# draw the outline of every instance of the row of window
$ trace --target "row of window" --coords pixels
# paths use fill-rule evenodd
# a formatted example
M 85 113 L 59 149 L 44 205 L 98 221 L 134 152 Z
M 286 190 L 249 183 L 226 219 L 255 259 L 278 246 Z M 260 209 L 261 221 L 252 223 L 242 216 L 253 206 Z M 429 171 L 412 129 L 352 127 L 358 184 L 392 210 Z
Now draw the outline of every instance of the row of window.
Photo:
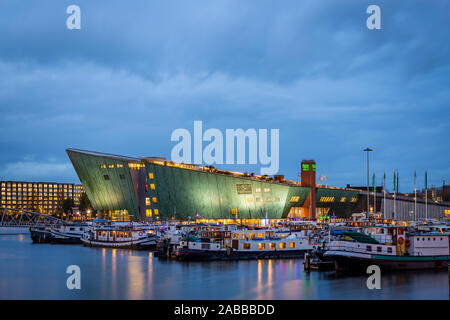
M 150 198 L 147 197 L 145 200 L 146 200 L 146 204 L 147 206 L 151 205 L 151 201 L 154 203 L 157 203 L 157 199 L 156 197 L 152 197 L 152 198 L 150 202 Z
M 280 202 L 280 198 L 279 197 L 275 197 L 272 199 L 271 197 L 267 197 L 263 199 L 262 197 L 256 197 L 254 198 L 247 198 L 247 202 L 273 202 Z
M 30 187 L 38 188 L 36 187 L 43 188 L 41 187 L 48 188 L 67 188 L 72 189 L 72 185 L 62 184 L 50 184 L 30 183 L 10 183 L 2 182 L 1 185 L 2 189 L 5 187 L 11 188 L 10 187 L 14 188 L 19 187 L 19 188 L 22 187 L 26 188 L 27 187 L 32 188 Z
M 321 197 L 320 200 L 320 202 L 333 202 L 335 201 L 335 197 Z M 301 196 L 292 196 L 290 200 L 291 203 L 294 203 L 299 201 L 300 197 Z M 347 201 L 347 197 L 341 197 L 340 202 L 345 202 Z M 357 201 L 357 197 L 352 197 L 351 200 L 353 203 Z

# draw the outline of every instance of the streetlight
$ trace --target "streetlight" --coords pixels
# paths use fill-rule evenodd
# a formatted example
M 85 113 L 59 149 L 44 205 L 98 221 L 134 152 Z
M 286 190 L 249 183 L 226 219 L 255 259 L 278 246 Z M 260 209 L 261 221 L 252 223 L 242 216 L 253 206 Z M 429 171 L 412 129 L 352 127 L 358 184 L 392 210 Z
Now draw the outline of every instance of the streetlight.
M 369 215 L 370 201 L 369 196 L 370 192 L 369 169 L 369 152 L 372 151 L 373 151 L 373 149 L 367 148 L 362 151 L 368 152 L 367 153 L 367 197 L 366 195 L 367 201 L 367 215 Z

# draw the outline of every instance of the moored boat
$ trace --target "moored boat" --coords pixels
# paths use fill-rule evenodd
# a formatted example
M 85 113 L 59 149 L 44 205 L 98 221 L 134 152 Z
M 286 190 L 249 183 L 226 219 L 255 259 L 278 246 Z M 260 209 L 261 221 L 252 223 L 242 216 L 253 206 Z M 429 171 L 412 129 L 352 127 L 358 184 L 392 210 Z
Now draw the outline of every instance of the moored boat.
M 446 268 L 450 260 L 449 242 L 450 234 L 438 232 L 406 232 L 406 227 L 396 226 L 384 226 L 380 227 L 367 228 L 364 232 L 342 232 L 341 238 L 331 241 L 327 251 L 323 255 L 324 258 L 334 260 L 336 271 L 366 271 L 367 267 L 371 265 L 377 265 L 383 270 L 429 269 Z
M 43 226 L 33 226 L 29 228 L 31 238 L 33 243 L 50 243 L 51 237 L 51 230 L 49 227 Z

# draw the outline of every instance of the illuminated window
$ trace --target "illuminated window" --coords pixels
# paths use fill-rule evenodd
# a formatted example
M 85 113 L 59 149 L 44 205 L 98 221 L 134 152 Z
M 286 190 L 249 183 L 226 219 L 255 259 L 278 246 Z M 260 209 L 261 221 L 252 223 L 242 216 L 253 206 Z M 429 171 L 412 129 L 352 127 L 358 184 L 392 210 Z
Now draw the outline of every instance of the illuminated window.
M 253 202 L 254 200 L 254 198 L 247 198 L 248 203 L 249 202 Z
M 258 233 L 257 236 L 259 238 L 263 238 L 263 233 Z
M 276 247 L 275 243 L 270 243 L 269 246 L 270 249 L 275 249 Z
M 295 248 L 295 242 L 290 242 L 289 247 L 291 248 Z
M 257 188 L 256 187 L 255 192 L 259 192 L 257 193 L 261 192 L 261 188 Z
M 256 197 L 255 200 L 257 202 L 262 202 L 262 198 L 260 197 Z
M 285 249 L 286 247 L 286 243 L 280 243 L 279 246 L 280 249 Z
M 298 202 L 299 200 L 299 196 L 292 196 L 290 200 L 290 202 L 295 203 L 293 202 Z
M 259 243 L 258 247 L 260 248 L 258 249 L 265 249 L 265 243 Z
M 353 203 L 357 201 L 357 198 L 356 197 L 352 197 L 351 199 L 351 203 L 352 201 Z
M 280 202 L 280 198 L 279 197 L 275 197 L 274 200 L 276 202 Z
M 321 197 L 320 200 L 320 202 L 334 202 L 335 198 L 336 197 Z
M 155 215 L 159 215 L 159 210 L 158 209 L 154 209 L 154 213 Z
M 110 164 L 109 163 L 108 168 L 114 168 L 114 164 Z
M 270 192 L 270 188 L 264 188 L 264 192 Z
M 154 177 L 153 173 L 149 173 L 149 175 L 148 173 L 149 179 L 154 179 Z
M 152 217 L 152 210 L 150 209 L 146 209 L 146 217 Z
M 148 198 L 145 198 L 146 204 L 148 207 L 151 203 L 150 202 L 150 198 L 146 197 Z
M 340 203 L 341 202 L 346 202 L 347 197 L 346 199 L 346 197 L 341 197 Z
M 117 168 L 122 168 L 123 166 L 123 164 L 117 164 L 117 166 L 116 164 Z
M 150 184 L 150 188 L 151 190 L 155 190 L 155 185 L 154 184 Z
M 243 248 L 246 249 L 250 249 L 250 243 L 244 243 Z
M 231 214 L 234 215 L 238 214 L 237 213 L 237 209 L 236 208 L 232 208 L 231 210 Z
M 264 201 L 266 202 L 270 202 L 273 200 L 269 197 L 266 197 Z
M 152 197 L 152 199 L 153 203 L 157 203 L 157 198 L 156 197 Z
M 302 164 L 302 170 L 305 171 L 309 171 L 309 164 Z

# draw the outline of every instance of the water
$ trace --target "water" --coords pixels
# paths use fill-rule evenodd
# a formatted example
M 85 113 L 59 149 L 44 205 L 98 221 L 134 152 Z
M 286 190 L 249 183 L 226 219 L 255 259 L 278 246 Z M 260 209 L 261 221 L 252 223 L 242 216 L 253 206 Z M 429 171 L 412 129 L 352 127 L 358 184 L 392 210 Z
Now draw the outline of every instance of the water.
M 387 273 L 382 276 L 382 290 L 367 290 L 365 276 L 339 276 L 332 272 L 317 272 L 305 273 L 302 268 L 302 260 L 298 259 L 225 262 L 192 262 L 162 261 L 155 258 L 151 252 L 114 249 L 91 248 L 75 245 L 32 244 L 29 235 L 0 235 L 0 299 L 203 299 L 407 299 L 449 299 L 448 276 L 446 271 L 412 271 L 396 273 Z M 81 268 L 81 290 L 68 290 L 66 286 L 67 277 L 66 268 L 73 263 Z

